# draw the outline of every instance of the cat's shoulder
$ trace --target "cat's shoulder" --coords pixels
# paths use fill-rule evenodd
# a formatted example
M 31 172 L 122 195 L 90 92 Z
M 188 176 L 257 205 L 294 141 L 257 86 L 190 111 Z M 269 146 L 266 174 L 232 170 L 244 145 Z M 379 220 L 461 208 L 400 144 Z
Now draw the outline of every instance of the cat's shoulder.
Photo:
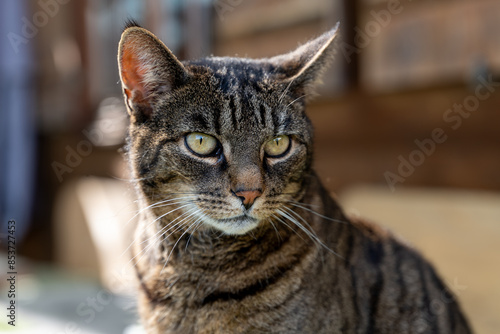
M 366 218 L 356 215 L 348 215 L 349 222 L 352 224 L 355 229 L 365 236 L 375 241 L 386 241 L 395 238 L 393 234 L 389 229 Z
M 423 260 L 423 259 L 418 250 L 407 240 L 403 236 L 395 234 L 392 230 L 364 217 L 354 216 L 348 216 L 349 222 L 359 236 L 360 235 L 365 240 L 365 244 L 379 244 L 385 251 L 401 257 L 410 257 L 417 260 Z

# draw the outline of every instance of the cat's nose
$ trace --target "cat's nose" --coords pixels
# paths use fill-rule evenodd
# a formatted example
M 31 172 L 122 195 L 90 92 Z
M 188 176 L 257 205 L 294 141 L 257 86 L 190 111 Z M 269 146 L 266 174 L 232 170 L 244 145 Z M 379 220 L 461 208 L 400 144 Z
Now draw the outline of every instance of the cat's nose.
M 245 190 L 234 192 L 235 195 L 240 199 L 247 210 L 252 206 L 254 202 L 258 197 L 262 195 L 262 191 L 258 189 L 254 190 Z

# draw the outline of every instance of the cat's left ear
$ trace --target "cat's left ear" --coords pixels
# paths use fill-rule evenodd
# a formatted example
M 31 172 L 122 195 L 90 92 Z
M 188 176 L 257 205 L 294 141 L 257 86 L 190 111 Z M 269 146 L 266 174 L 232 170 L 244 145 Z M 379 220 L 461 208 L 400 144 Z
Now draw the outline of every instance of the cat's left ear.
M 329 64 L 335 53 L 334 41 L 338 33 L 339 22 L 333 29 L 312 40 L 302 45 L 295 50 L 286 54 L 274 57 L 269 59 L 272 64 L 277 66 L 276 79 L 283 82 L 292 88 L 299 88 L 303 94 L 308 94 L 312 92 L 315 82 L 318 81 L 322 73 Z
M 190 74 L 184 66 L 166 46 L 152 33 L 134 24 L 124 30 L 119 44 L 118 59 L 119 71 L 128 111 L 134 121 L 141 122 L 148 120 L 152 117 L 155 104 L 159 98 L 167 96 L 188 81 Z

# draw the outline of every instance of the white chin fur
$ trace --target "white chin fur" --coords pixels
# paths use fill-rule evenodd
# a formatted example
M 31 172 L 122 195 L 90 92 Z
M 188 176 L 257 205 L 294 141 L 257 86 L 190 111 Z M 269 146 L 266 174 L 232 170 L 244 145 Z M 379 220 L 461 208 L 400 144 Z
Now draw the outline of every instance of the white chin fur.
M 207 217 L 203 219 L 204 223 L 213 227 L 229 235 L 241 235 L 245 234 L 255 228 L 259 225 L 259 220 L 253 218 L 247 217 L 237 217 L 235 218 L 218 220 Z

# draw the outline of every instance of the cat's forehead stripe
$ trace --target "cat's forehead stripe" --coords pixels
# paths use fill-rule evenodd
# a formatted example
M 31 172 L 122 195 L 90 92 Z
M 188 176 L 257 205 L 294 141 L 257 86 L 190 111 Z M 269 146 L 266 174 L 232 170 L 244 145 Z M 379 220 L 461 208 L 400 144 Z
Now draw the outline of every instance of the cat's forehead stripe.
M 207 121 L 209 125 L 216 134 L 228 133 L 251 127 L 253 131 L 265 129 L 274 132 L 286 132 L 285 118 L 288 117 L 288 112 L 282 107 L 283 101 L 278 101 L 278 105 L 271 105 L 268 100 L 273 91 L 276 90 L 275 94 L 282 96 L 284 92 L 276 85 L 271 88 L 267 82 L 266 72 L 263 68 L 263 64 L 249 61 L 230 59 L 207 58 L 195 63 L 211 69 L 213 82 L 224 98 L 219 110 L 213 110 Z M 196 123 L 200 125 L 199 118 Z
M 221 119 L 221 113 L 219 109 L 217 107 L 213 112 L 213 124 L 215 131 L 216 134 L 220 135 L 221 133 L 221 122 L 220 117 Z

